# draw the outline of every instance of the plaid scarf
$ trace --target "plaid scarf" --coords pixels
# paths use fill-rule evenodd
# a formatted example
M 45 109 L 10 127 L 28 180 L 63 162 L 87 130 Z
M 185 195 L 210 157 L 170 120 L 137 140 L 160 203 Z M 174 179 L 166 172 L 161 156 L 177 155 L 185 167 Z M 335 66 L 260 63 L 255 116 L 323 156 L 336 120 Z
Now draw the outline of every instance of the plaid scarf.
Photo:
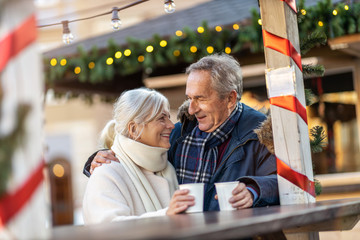
M 235 109 L 225 121 L 224 123 L 219 126 L 216 130 L 210 133 L 201 131 L 197 125 L 192 131 L 182 142 L 179 147 L 181 147 L 180 164 L 177 169 L 177 173 L 179 181 L 179 184 L 186 183 L 194 183 L 199 182 L 204 183 L 208 183 L 211 177 L 214 173 L 216 169 L 216 165 L 218 154 L 218 147 L 228 139 L 238 120 L 242 111 L 242 104 L 238 102 Z

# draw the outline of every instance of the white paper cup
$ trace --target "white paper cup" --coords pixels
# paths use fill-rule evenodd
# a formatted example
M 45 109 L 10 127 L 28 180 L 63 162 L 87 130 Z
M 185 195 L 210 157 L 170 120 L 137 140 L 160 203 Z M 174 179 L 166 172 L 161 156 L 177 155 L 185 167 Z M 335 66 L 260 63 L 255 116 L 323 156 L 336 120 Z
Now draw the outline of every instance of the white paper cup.
M 221 211 L 234 210 L 237 208 L 233 208 L 231 204 L 229 203 L 229 199 L 233 196 L 232 193 L 232 192 L 234 189 L 239 183 L 238 181 L 235 181 L 231 182 L 223 182 L 215 183 L 215 185 L 218 197 L 219 206 Z
M 189 193 L 187 194 L 194 196 L 195 200 L 195 205 L 190 207 L 186 210 L 187 213 L 202 212 L 203 212 L 203 207 L 204 189 L 204 183 L 191 183 L 187 184 L 180 184 L 179 187 L 181 189 L 189 189 Z

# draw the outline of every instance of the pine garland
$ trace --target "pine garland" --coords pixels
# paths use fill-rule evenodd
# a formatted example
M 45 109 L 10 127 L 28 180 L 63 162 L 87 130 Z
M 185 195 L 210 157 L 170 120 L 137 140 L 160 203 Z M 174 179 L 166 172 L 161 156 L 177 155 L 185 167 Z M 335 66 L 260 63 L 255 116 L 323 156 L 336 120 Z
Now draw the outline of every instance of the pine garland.
M 251 19 L 239 26 L 238 31 L 231 28 L 225 28 L 220 32 L 208 27 L 207 22 L 202 23 L 204 33 L 199 33 L 187 27 L 183 28 L 183 36 L 171 36 L 165 39 L 168 44 L 164 47 L 159 46 L 162 38 L 155 34 L 150 40 L 143 40 L 131 38 L 127 38 L 127 44 L 120 46 L 109 40 L 107 49 L 101 51 L 95 47 L 88 52 L 79 47 L 77 55 L 68 58 L 62 57 L 57 58 L 59 63 L 62 59 L 67 59 L 67 63 L 63 65 L 58 63 L 54 66 L 49 66 L 50 59 L 44 59 L 47 68 L 45 78 L 48 89 L 53 87 L 56 82 L 66 79 L 77 79 L 81 83 L 89 82 L 95 85 L 114 80 L 114 75 L 126 76 L 140 71 L 148 75 L 159 67 L 176 65 L 186 63 L 191 63 L 197 59 L 213 52 L 224 52 L 231 50 L 230 54 L 238 54 L 246 48 L 255 53 L 263 51 L 262 29 L 258 22 L 260 17 L 257 9 L 253 9 Z M 298 7 L 299 36 L 304 45 L 301 49 L 309 49 L 326 42 L 326 38 L 331 38 L 360 32 L 360 2 L 356 2 L 346 8 L 344 3 L 339 3 L 334 6 L 330 0 L 324 0 L 311 7 L 305 8 L 305 0 L 300 0 Z M 312 70 L 305 66 L 305 71 L 310 70 L 311 74 L 315 73 L 320 75 L 321 68 L 313 68 Z M 131 55 L 125 57 L 123 52 L 127 49 L 131 50 Z M 149 53 L 145 50 L 147 46 L 153 46 L 153 51 Z M 115 52 L 121 52 L 122 58 L 115 58 Z M 76 67 L 80 67 L 81 71 L 77 74 L 73 73 Z M 106 62 L 108 58 L 113 58 L 113 63 L 109 65 Z M 191 52 L 191 47 L 197 47 L 196 52 Z M 338 15 L 332 15 L 335 9 Z M 303 50 L 302 55 L 308 50 Z M 305 9 L 307 14 L 303 14 Z M 208 47 L 212 47 L 211 51 Z
M 22 142 L 24 136 L 25 130 L 25 120 L 30 110 L 30 106 L 25 104 L 19 104 L 18 106 L 16 123 L 14 128 L 8 135 L 4 136 L 0 136 L 0 197 L 6 192 L 7 186 L 8 181 L 11 176 L 12 162 L 12 158 L 14 153 L 17 148 Z M 0 111 L 1 113 L 2 100 L 1 102 L 2 97 L 0 95 Z

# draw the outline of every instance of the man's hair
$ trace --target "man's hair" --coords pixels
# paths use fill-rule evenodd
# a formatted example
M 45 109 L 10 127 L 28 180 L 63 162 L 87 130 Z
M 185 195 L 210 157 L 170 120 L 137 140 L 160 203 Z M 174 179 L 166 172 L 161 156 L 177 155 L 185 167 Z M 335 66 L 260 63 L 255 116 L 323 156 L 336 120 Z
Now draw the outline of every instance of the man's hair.
M 121 134 L 127 137 L 129 137 L 128 125 L 132 122 L 144 127 L 148 123 L 152 121 L 165 111 L 170 112 L 170 106 L 167 98 L 157 91 L 145 88 L 139 88 L 137 89 L 130 90 L 123 92 L 114 105 L 113 114 L 113 119 L 108 122 L 101 133 L 99 145 L 103 148 L 109 148 L 111 147 L 116 134 Z M 138 138 L 141 134 L 142 130 L 138 132 Z
M 219 95 L 222 98 L 229 94 L 234 89 L 237 93 L 237 100 L 240 100 L 242 95 L 243 89 L 242 73 L 240 65 L 237 60 L 233 57 L 227 54 L 223 53 L 219 53 L 207 56 L 202 58 L 196 62 L 190 65 L 186 70 L 186 74 L 189 74 L 193 71 L 197 71 L 202 70 L 209 71 L 211 75 L 211 83 L 213 88 Z

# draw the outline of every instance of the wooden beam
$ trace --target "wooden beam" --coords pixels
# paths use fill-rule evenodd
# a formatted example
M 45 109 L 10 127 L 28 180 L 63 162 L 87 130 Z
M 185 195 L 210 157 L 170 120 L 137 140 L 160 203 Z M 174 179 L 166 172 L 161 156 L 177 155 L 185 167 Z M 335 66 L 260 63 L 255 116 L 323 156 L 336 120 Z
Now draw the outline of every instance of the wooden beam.
M 311 182 L 313 181 L 313 173 L 308 130 L 306 119 L 301 118 L 300 109 L 304 109 L 306 106 L 304 90 L 303 77 L 300 67 L 291 51 L 291 46 L 293 46 L 293 51 L 300 53 L 297 23 L 297 18 L 296 14 L 285 1 L 275 0 L 260 0 L 260 6 L 263 31 L 273 35 L 282 41 L 276 41 L 268 38 L 263 34 L 265 47 L 264 49 L 267 71 L 267 86 L 270 100 L 280 97 L 288 98 L 300 103 L 291 109 L 289 105 L 281 106 L 277 104 L 271 104 L 270 111 L 271 109 L 274 140 L 275 154 L 280 161 L 294 171 L 283 174 L 279 174 L 278 179 L 279 183 L 280 199 L 282 205 L 306 203 L 315 202 L 315 197 L 310 194 L 306 188 L 302 188 L 299 184 L 295 184 L 291 177 L 295 173 Z

